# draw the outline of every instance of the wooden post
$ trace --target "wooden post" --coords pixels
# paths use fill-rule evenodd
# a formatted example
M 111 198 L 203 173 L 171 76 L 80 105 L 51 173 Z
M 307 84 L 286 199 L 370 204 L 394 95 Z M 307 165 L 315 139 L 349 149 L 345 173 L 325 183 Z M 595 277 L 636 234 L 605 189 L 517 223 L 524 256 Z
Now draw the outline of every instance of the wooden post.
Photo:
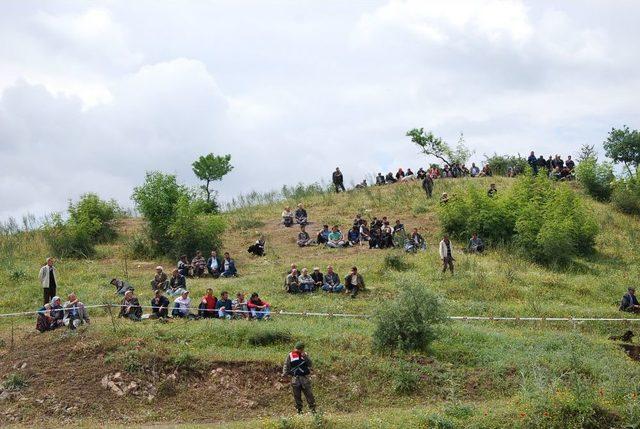
M 110 302 L 107 306 L 108 312 L 111 320 L 114 333 L 118 332 L 117 331 L 113 315 L 112 310 Z
M 13 351 L 14 349 L 14 320 L 15 319 L 11 318 L 11 343 L 10 350 Z

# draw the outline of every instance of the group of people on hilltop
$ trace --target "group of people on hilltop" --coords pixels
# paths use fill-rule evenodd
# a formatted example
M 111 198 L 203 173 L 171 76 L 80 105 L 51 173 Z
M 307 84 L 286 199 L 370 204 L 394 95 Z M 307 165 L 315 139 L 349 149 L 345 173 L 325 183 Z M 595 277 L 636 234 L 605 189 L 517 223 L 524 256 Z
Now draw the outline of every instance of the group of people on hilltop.
M 542 155 L 536 157 L 535 152 L 531 150 L 529 157 L 527 158 L 527 162 L 536 176 L 541 170 L 545 170 L 549 178 L 557 180 L 571 180 L 575 178 L 574 168 L 575 170 L 575 164 L 570 155 L 567 156 L 567 160 L 565 161 L 557 154 L 553 158 L 550 154 L 547 160 Z
M 169 315 L 170 302 L 161 289 L 156 289 L 150 303 L 151 313 L 146 316 L 147 318 L 165 320 L 169 318 L 195 319 L 208 318 L 233 319 L 246 319 L 267 320 L 270 315 L 270 304 L 262 299 L 257 292 L 252 293 L 247 301 L 244 293 L 238 292 L 235 299 L 231 300 L 227 291 L 222 291 L 218 299 L 213 293 L 213 289 L 208 288 L 196 307 L 192 302 L 189 290 L 185 289 L 174 300 L 173 307 Z M 142 307 L 133 289 L 128 289 L 124 294 L 120 309 L 119 316 L 134 321 L 139 321 L 145 318 Z
M 321 272 L 319 267 L 314 267 L 310 274 L 306 267 L 299 271 L 296 264 L 291 264 L 290 269 L 286 275 L 284 283 L 284 288 L 287 293 L 297 294 L 298 293 L 309 293 L 321 290 L 331 293 L 339 293 L 344 292 L 349 293 L 352 298 L 355 298 L 360 291 L 364 290 L 365 286 L 364 278 L 358 271 L 357 267 L 353 266 L 344 279 L 344 285 L 341 281 L 339 276 L 334 270 L 332 265 L 327 266 L 327 271 L 325 275 Z

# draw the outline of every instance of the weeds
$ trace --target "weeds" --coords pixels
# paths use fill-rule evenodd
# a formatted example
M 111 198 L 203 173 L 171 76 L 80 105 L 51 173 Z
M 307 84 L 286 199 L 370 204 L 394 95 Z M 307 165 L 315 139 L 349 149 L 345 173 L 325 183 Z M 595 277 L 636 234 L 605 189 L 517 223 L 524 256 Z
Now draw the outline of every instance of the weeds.
M 16 391 L 27 387 L 28 383 L 24 376 L 19 373 L 13 372 L 8 375 L 5 379 L 3 385 L 4 389 Z

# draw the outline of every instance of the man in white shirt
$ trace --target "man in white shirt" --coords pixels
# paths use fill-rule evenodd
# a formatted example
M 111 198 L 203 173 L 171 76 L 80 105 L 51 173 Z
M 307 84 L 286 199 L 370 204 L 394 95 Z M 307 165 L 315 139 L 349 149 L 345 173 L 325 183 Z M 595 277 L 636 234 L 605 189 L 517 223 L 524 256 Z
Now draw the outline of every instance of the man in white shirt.
M 172 316 L 175 317 L 183 318 L 191 316 L 190 312 L 190 308 L 191 300 L 189 297 L 189 291 L 185 289 L 180 296 L 175 299 L 174 304 L 174 308 L 172 312 Z
M 440 243 L 439 248 L 439 253 L 443 263 L 443 268 L 442 272 L 445 273 L 448 267 L 450 269 L 452 276 L 454 272 L 454 266 L 453 262 L 454 260 L 452 250 L 453 250 L 453 246 L 449 239 L 448 235 L 445 235 Z
M 54 266 L 54 258 L 50 257 L 46 259 L 46 264 L 40 269 L 39 274 L 39 280 L 43 289 L 43 294 L 44 304 L 50 303 L 52 298 L 56 296 L 57 280 L 57 272 Z

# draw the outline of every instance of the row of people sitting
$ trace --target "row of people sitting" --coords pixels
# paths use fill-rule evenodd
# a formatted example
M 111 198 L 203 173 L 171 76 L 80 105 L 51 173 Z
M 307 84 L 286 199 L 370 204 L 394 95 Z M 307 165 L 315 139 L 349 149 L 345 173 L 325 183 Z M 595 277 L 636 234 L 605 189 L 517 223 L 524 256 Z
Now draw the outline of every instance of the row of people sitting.
M 202 277 L 208 274 L 214 278 L 223 277 L 231 277 L 237 275 L 237 271 L 235 267 L 235 263 L 228 252 L 224 252 L 224 257 L 220 258 L 215 250 L 212 250 L 209 258 L 206 260 L 199 249 L 194 257 L 190 262 L 187 255 L 182 255 L 177 263 L 177 269 L 180 275 L 187 277 Z
M 306 267 L 299 272 L 296 264 L 292 264 L 290 270 L 285 278 L 284 288 L 287 293 L 302 293 L 313 292 L 317 290 L 322 290 L 326 292 L 339 293 L 344 291 L 350 294 L 352 298 L 355 298 L 359 292 L 365 288 L 364 278 L 358 271 L 357 267 L 353 266 L 347 276 L 345 276 L 344 283 L 341 283 L 339 275 L 334 272 L 333 266 L 329 265 L 326 274 L 322 274 L 319 267 L 314 267 L 313 272 L 309 273 Z
M 307 212 L 304 208 L 302 203 L 299 203 L 296 208 L 295 212 L 292 212 L 289 206 L 285 207 L 282 213 L 282 222 L 285 227 L 290 227 L 294 225 L 294 223 L 301 225 L 308 225 L 308 217 Z
M 171 318 L 178 318 L 196 319 L 205 318 L 236 319 L 250 319 L 263 320 L 270 318 L 270 304 L 260 298 L 259 294 L 255 292 L 246 301 L 244 293 L 238 292 L 234 300 L 230 299 L 227 291 L 221 292 L 220 298 L 215 297 L 212 289 L 208 288 L 197 306 L 193 306 L 189 290 L 184 290 L 174 301 L 171 311 Z M 146 318 L 157 319 L 169 319 L 170 300 L 163 294 L 163 290 L 157 289 L 150 303 L 151 313 L 144 315 L 142 306 L 132 290 L 126 291 L 120 308 L 119 317 L 127 318 L 134 321 L 139 321 Z
M 405 171 L 401 168 L 394 174 L 390 171 L 386 176 L 379 172 L 376 177 L 376 185 L 382 185 L 415 180 L 424 180 L 427 176 L 432 179 L 445 178 L 476 177 L 490 177 L 493 175 L 492 170 L 489 164 L 485 164 L 481 169 L 473 163 L 470 169 L 463 164 L 457 163 L 450 165 L 446 164 L 443 168 L 433 164 L 429 169 L 425 170 L 421 168 L 415 173 L 409 168 Z
M 43 332 L 53 330 L 66 325 L 70 329 L 75 329 L 82 324 L 89 324 L 90 320 L 87 310 L 84 305 L 77 297 L 75 293 L 68 294 L 68 300 L 62 303 L 60 296 L 54 296 L 51 301 L 39 309 L 37 313 L 36 328 L 39 332 Z

